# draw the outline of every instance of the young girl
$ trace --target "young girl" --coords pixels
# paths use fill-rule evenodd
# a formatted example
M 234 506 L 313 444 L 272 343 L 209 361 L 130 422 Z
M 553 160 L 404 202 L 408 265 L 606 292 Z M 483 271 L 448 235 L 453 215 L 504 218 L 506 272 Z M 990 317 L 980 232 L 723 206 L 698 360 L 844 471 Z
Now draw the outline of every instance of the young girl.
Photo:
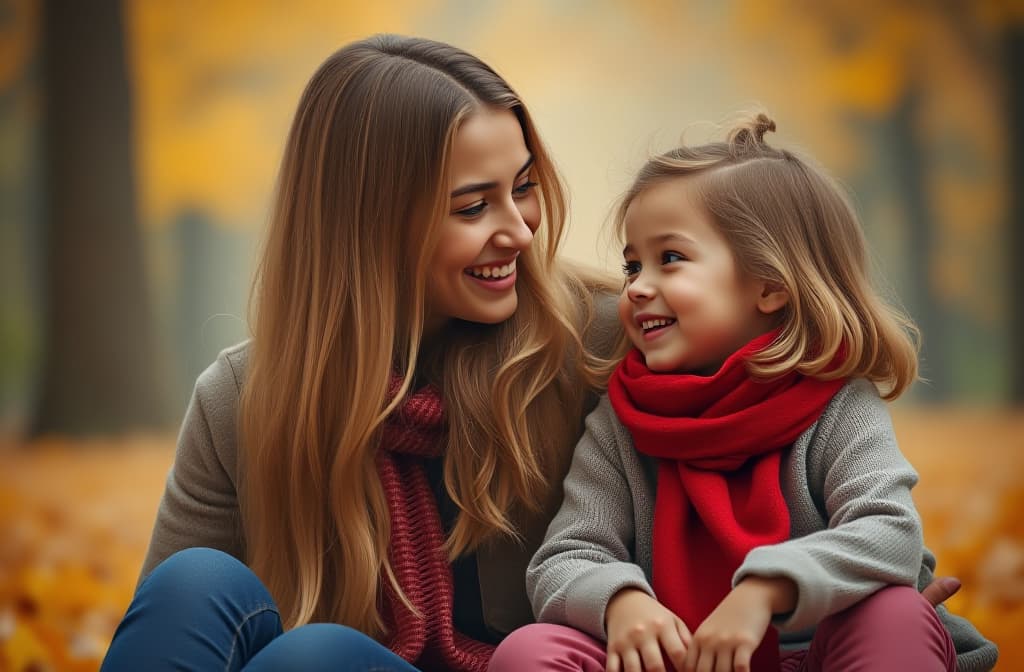
M 929 579 L 934 560 L 923 548 L 921 526 L 910 492 L 918 477 L 897 447 L 884 399 L 895 399 L 917 376 L 915 329 L 906 316 L 883 303 L 869 287 L 864 238 L 851 208 L 834 183 L 807 162 L 763 141 L 775 123 L 761 115 L 731 132 L 727 142 L 679 148 L 648 162 L 625 197 L 616 220 L 625 240 L 625 285 L 619 301 L 619 317 L 634 346 L 613 376 L 606 397 L 589 417 L 565 484 L 564 503 L 530 565 L 527 582 L 538 620 L 556 625 L 530 625 L 507 638 L 493 657 L 490 670 L 757 670 L 973 670 L 990 669 L 997 651 L 966 622 L 931 608 L 915 588 Z

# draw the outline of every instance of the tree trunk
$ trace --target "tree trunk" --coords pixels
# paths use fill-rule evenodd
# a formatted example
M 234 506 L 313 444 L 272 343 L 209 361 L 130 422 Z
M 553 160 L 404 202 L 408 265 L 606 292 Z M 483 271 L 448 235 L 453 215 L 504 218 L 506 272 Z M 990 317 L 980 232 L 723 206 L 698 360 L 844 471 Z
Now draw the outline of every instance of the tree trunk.
M 932 265 L 935 260 L 935 223 L 931 213 L 925 185 L 926 163 L 916 125 L 920 91 L 912 82 L 890 120 L 891 136 L 893 146 L 891 155 L 895 163 L 897 181 L 905 204 L 908 229 L 906 259 L 910 292 L 905 301 L 922 333 L 921 373 L 928 383 L 916 386 L 916 390 L 925 401 L 947 401 L 951 395 L 950 374 L 950 360 L 944 328 L 943 309 L 935 294 L 932 281 Z
M 1017 23 L 1007 29 L 1005 73 L 1008 90 L 1006 125 L 1008 137 L 1009 184 L 1010 202 L 1007 222 L 1008 236 L 1008 256 L 1006 265 L 1009 278 L 1008 304 L 1009 316 L 1009 373 L 1011 402 L 1019 405 L 1024 404 L 1024 130 L 1021 126 L 1024 121 L 1024 84 L 1021 80 L 1021 75 L 1024 71 L 1024 25 Z
M 92 0 L 88 2 L 44 1 L 41 42 L 44 103 L 44 160 L 43 185 L 46 232 L 45 308 L 43 370 L 32 433 L 90 434 L 129 431 L 161 425 L 165 418 L 155 372 L 152 323 L 134 195 L 131 101 L 127 74 L 122 6 L 120 0 Z

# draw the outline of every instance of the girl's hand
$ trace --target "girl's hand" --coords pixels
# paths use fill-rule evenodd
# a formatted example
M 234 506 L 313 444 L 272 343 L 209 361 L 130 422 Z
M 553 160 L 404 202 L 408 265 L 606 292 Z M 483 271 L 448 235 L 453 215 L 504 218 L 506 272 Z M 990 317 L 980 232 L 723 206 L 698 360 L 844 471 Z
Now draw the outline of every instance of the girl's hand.
M 687 627 L 676 615 L 642 590 L 631 588 L 625 588 L 614 595 L 609 602 L 606 611 L 606 627 L 608 638 L 606 672 L 664 672 L 669 669 L 663 655 L 663 651 L 676 670 L 682 670 L 691 636 Z
M 784 613 L 793 609 L 796 602 L 796 587 L 789 579 L 775 578 L 747 577 L 736 586 L 696 630 L 685 661 L 685 671 L 690 672 L 750 672 L 752 655 L 763 639 L 773 613 Z

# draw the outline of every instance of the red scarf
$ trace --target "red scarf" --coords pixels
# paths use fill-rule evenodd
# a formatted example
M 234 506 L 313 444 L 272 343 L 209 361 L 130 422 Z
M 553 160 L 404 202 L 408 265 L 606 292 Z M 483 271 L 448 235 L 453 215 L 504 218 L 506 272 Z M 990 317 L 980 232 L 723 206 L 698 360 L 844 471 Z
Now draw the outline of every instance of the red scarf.
M 435 497 L 426 474 L 424 458 L 440 457 L 444 445 L 445 429 L 443 403 L 437 388 L 428 385 L 412 395 L 386 421 L 377 458 L 378 471 L 388 504 L 391 521 L 390 561 L 402 591 L 422 615 L 417 616 L 400 601 L 388 582 L 382 576 L 383 596 L 382 613 L 390 635 L 389 648 L 405 660 L 425 670 L 485 671 L 495 647 L 472 639 L 456 631 L 452 622 L 454 588 L 450 564 L 444 546 L 446 538 Z M 390 382 L 389 398 L 396 394 L 402 381 L 394 376 Z
M 788 540 L 790 531 L 789 512 L 781 490 L 780 469 L 783 450 L 816 421 L 845 380 L 820 381 L 794 372 L 769 382 L 754 381 L 747 372 L 745 360 L 774 341 L 776 331 L 756 338 L 731 356 L 713 376 L 652 373 L 646 366 L 640 351 L 633 349 L 611 377 L 608 393 L 617 416 L 630 431 L 637 451 L 660 459 L 653 526 L 652 557 L 653 588 L 659 600 L 679 616 L 691 631 L 696 629 L 731 590 L 731 578 L 751 549 Z M 753 671 L 779 670 L 777 632 L 771 627 L 754 656 Z

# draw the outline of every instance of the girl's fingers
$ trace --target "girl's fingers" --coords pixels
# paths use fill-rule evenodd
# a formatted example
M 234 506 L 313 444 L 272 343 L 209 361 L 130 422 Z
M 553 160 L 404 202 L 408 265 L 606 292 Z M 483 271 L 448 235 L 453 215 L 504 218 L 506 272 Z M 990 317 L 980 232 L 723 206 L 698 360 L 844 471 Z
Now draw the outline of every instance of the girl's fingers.
M 665 662 L 663 657 L 658 639 L 652 638 L 644 642 L 640 649 L 640 654 L 644 672 L 666 672 Z
M 687 646 L 683 641 L 678 630 L 673 627 L 669 628 L 663 634 L 660 640 L 660 646 L 664 651 L 675 670 L 682 672 L 684 669 L 687 651 Z
M 688 648 L 691 646 L 692 640 L 692 636 L 688 628 L 681 619 L 676 618 L 675 621 L 676 629 L 683 644 Z
M 683 668 L 685 672 L 695 672 L 699 660 L 700 650 L 696 642 L 692 640 L 687 649 L 687 653 Z
M 621 672 L 622 669 L 621 664 L 621 659 L 618 653 L 610 651 L 607 653 L 606 664 L 606 672 Z
M 715 672 L 733 672 L 734 652 L 732 651 L 726 650 L 724 651 L 719 651 L 716 657 L 716 664 L 714 668 Z
M 733 662 L 733 668 L 735 672 L 751 672 L 751 663 L 753 648 L 746 645 L 740 645 L 735 652 Z
M 697 663 L 696 672 L 713 672 L 715 661 L 715 652 L 712 650 L 706 649 L 701 652 Z
M 639 653 L 634 649 L 628 649 L 621 654 L 622 658 L 624 672 L 643 672 L 641 660 Z

